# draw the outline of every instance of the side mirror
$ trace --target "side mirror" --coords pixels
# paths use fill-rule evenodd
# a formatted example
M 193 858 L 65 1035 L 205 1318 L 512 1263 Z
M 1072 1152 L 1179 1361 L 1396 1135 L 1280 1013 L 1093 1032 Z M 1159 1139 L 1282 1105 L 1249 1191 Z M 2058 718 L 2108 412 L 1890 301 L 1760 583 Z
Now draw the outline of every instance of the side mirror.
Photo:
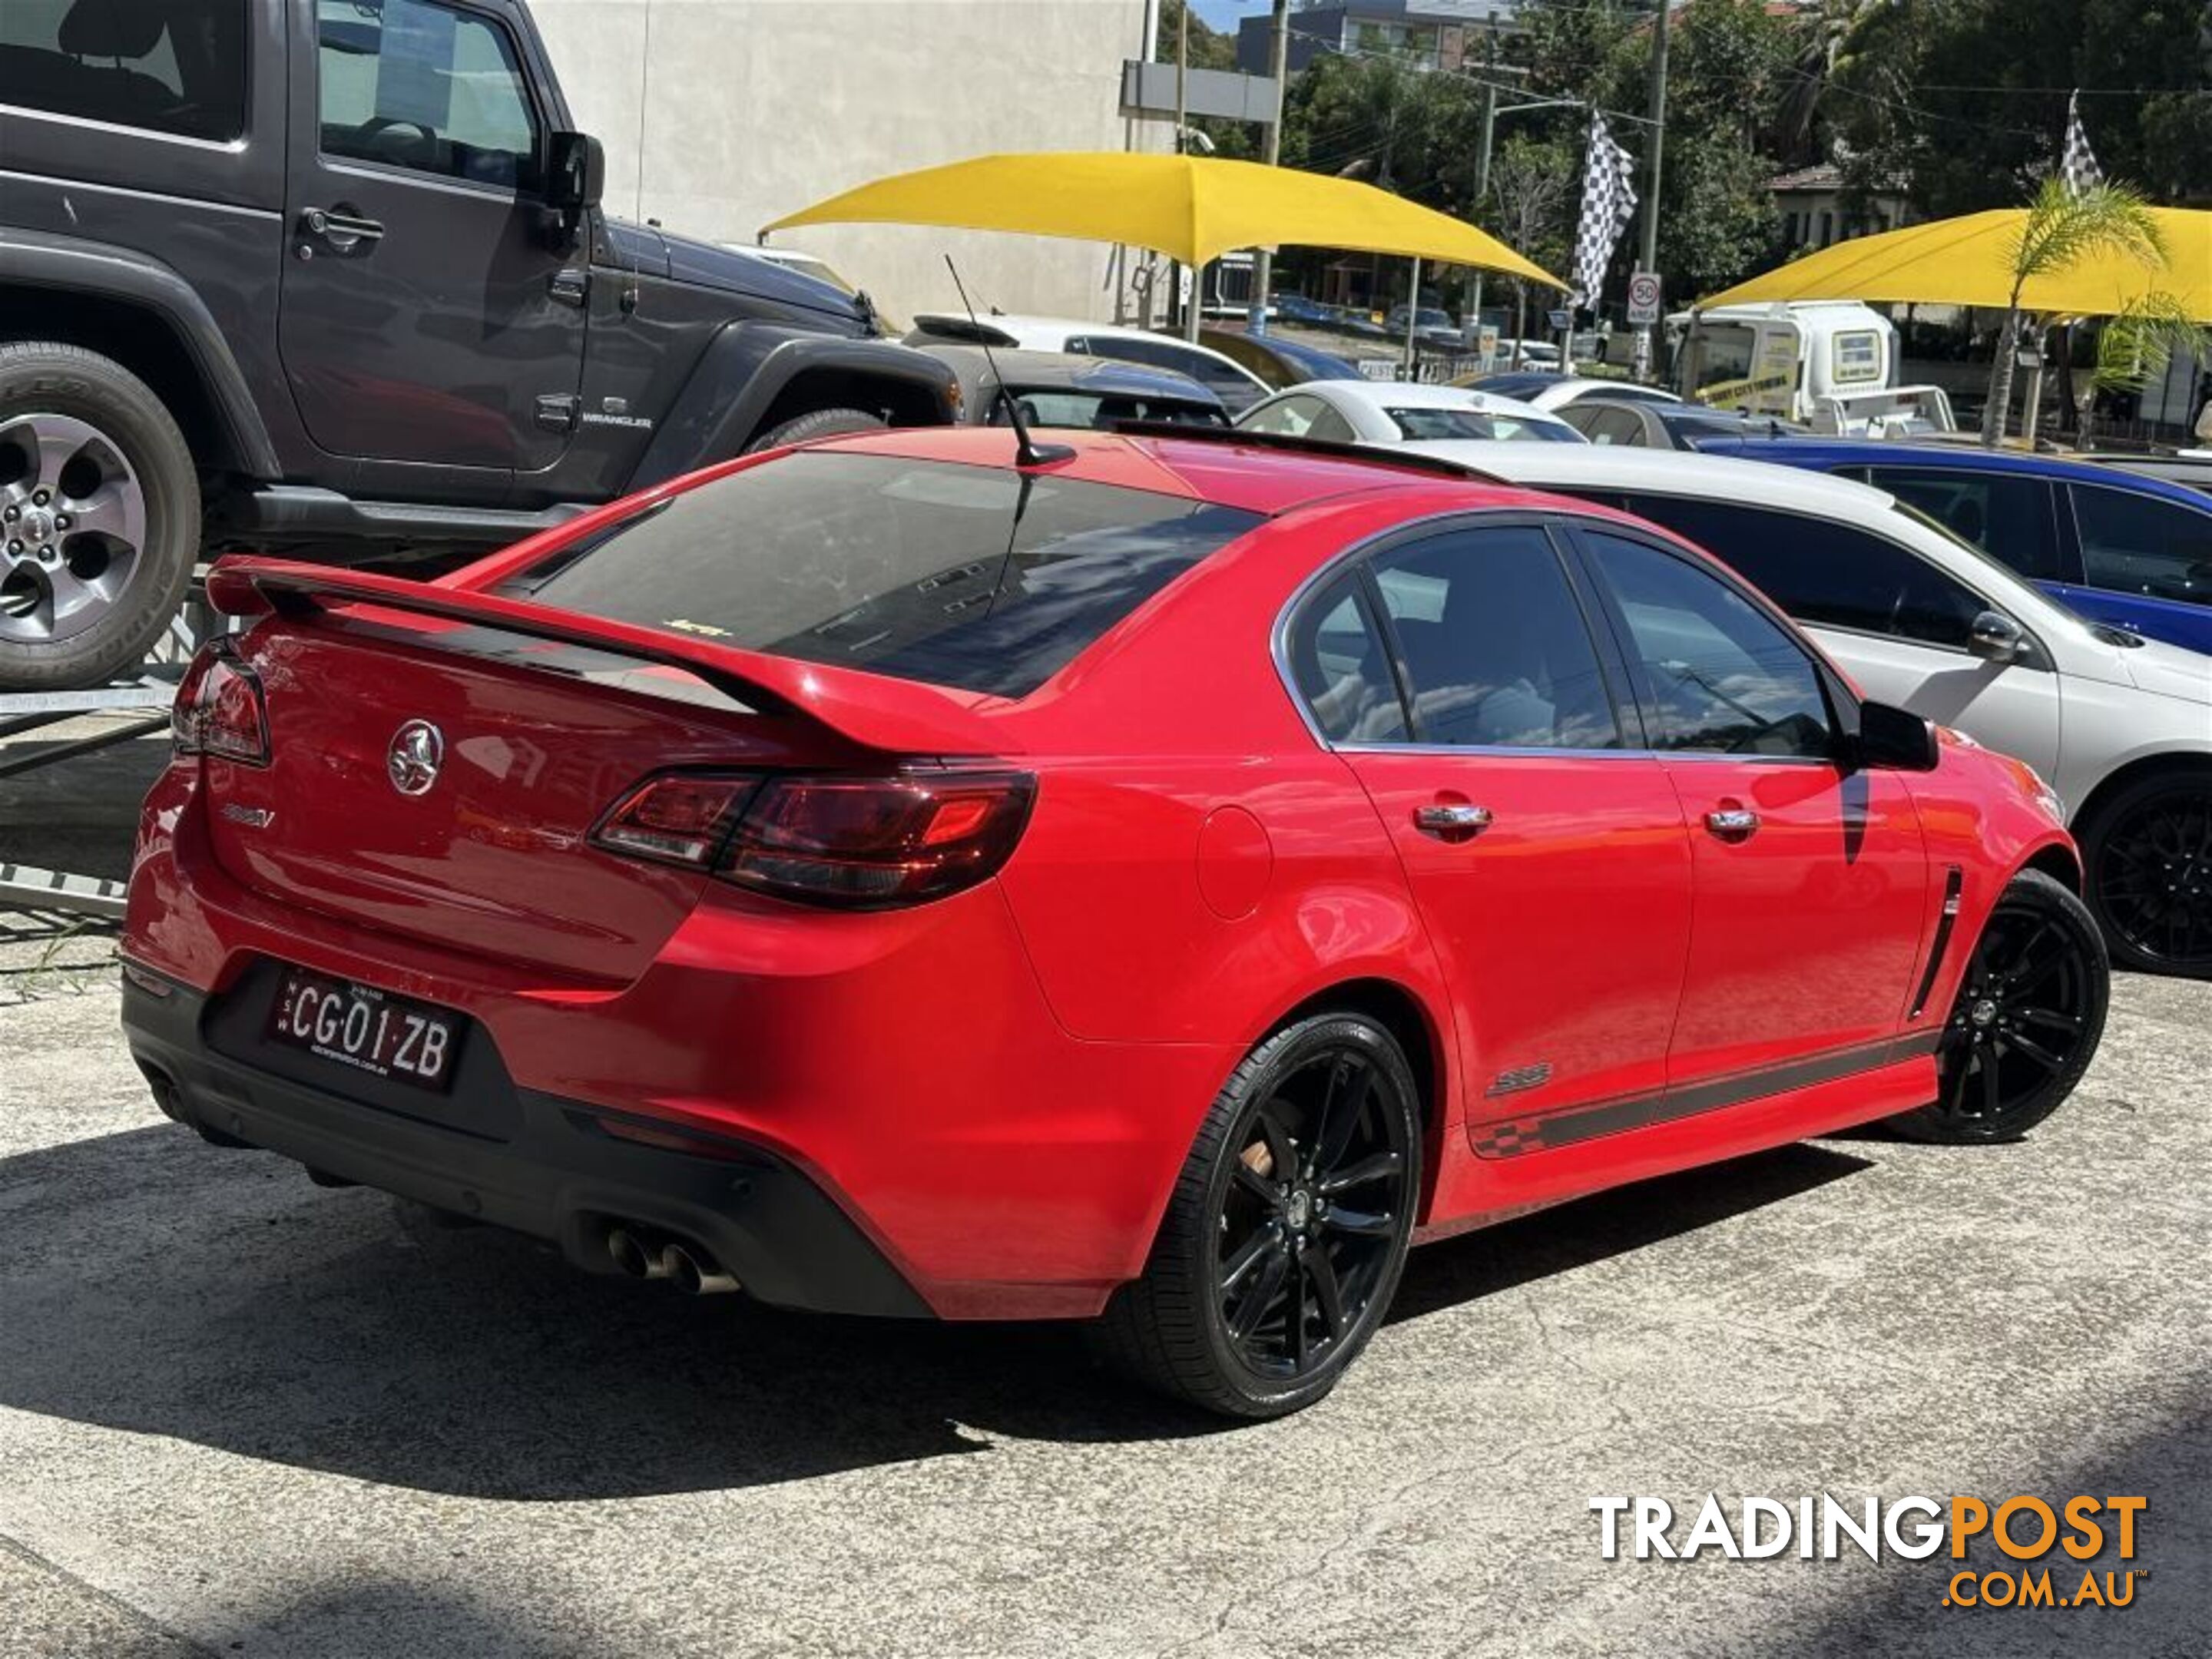
M 2010 662 L 2021 654 L 2026 647 L 2026 633 L 2018 623 L 1996 611 L 1983 611 L 1974 617 L 1969 627 L 1968 648 L 1972 654 L 1997 664 Z
M 1875 701 L 1860 704 L 1858 730 L 1854 746 L 1856 762 L 1863 768 L 1925 773 L 1937 769 L 1941 749 L 1933 724 L 1924 717 Z
M 557 131 L 550 135 L 544 198 L 547 207 L 570 216 L 578 216 L 601 203 L 605 180 L 605 156 L 601 143 L 590 135 L 574 131 Z

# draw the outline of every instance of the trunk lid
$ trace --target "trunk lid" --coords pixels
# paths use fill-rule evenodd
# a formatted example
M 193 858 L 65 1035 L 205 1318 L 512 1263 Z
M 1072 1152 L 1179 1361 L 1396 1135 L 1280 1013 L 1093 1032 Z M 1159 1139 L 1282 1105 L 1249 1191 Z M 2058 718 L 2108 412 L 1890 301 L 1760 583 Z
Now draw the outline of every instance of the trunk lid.
M 673 768 L 771 770 L 881 768 L 920 740 L 929 753 L 981 734 L 959 729 L 957 708 L 933 721 L 928 688 L 846 684 L 872 678 L 813 666 L 807 705 L 740 672 L 733 653 L 533 605 L 390 578 L 253 561 L 226 562 L 210 585 L 219 606 L 234 613 L 271 612 L 240 642 L 239 657 L 260 678 L 271 759 L 265 769 L 207 759 L 208 835 L 225 872 L 256 892 L 389 934 L 550 971 L 567 980 L 613 985 L 634 980 L 700 900 L 708 877 L 608 852 L 587 840 L 601 817 L 647 775 Z

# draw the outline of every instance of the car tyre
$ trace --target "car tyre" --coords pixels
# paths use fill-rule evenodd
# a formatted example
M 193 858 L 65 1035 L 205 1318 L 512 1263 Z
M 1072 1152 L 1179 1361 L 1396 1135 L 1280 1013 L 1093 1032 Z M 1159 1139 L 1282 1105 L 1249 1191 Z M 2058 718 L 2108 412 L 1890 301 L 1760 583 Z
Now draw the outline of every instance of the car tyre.
M 1303 1018 L 1271 1036 L 1239 1065 L 1211 1107 L 1179 1173 L 1144 1274 L 1116 1293 L 1096 1333 L 1109 1360 L 1139 1382 L 1220 1414 L 1243 1419 L 1273 1419 L 1301 1409 L 1327 1395 L 1379 1327 L 1403 1273 L 1421 1185 L 1421 1112 L 1419 1090 L 1404 1054 L 1390 1032 L 1364 1015 L 1340 1013 Z
M 67 343 L 33 342 L 0 345 L 0 690 L 68 690 L 99 685 L 138 663 L 167 630 L 189 586 L 200 545 L 201 501 L 194 460 L 183 434 L 158 396 L 136 375 L 107 357 Z
M 858 409 L 833 407 L 796 416 L 767 430 L 747 447 L 746 454 L 830 436 L 860 433 L 885 428 L 887 422 L 878 416 Z
M 1929 1105 L 1891 1120 L 1892 1127 L 1909 1139 L 1940 1144 L 1985 1144 L 2016 1140 L 2053 1113 L 2073 1091 L 2095 1054 L 2106 1022 L 2109 996 L 2109 962 L 2103 938 L 2087 906 L 2062 883 L 2039 871 L 2018 874 L 1998 899 L 1964 973 L 1939 1052 L 1940 1093 Z
M 2101 803 L 2078 830 L 2088 899 L 2116 966 L 2139 971 L 2212 978 L 2212 768 L 2166 770 L 2138 778 Z

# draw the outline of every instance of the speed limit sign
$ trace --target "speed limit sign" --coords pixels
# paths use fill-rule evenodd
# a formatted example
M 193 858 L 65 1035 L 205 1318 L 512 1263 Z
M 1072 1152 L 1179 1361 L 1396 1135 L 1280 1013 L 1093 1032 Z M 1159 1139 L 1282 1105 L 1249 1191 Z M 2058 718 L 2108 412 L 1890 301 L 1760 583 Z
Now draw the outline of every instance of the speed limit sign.
M 1632 276 L 1628 289 L 1627 320 L 1632 326 L 1649 326 L 1659 321 L 1662 300 L 1662 279 L 1658 273 L 1640 271 Z

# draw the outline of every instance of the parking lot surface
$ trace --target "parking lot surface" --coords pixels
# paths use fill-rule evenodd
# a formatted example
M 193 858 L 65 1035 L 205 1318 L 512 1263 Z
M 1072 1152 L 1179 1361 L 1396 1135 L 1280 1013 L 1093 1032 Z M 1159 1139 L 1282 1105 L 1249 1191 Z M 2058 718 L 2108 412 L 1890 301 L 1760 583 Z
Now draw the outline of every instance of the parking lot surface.
M 1229 1428 L 1123 1390 L 1064 1329 L 898 1326 L 807 1318 L 579 1274 L 532 1242 L 483 1230 L 412 1237 L 375 1194 L 322 1191 L 273 1157 L 214 1150 L 158 1117 L 120 1042 L 105 939 L 15 916 L 0 942 L 0 1654 L 368 1656 L 1254 1656 L 1615 1654 L 2202 1655 L 2212 1647 L 2212 985 L 2123 978 L 2100 1058 L 2072 1103 L 2024 1144 L 1986 1150 L 1924 1148 L 1874 1134 L 1802 1146 L 1599 1197 L 1416 1253 L 1392 1322 L 1334 1397 L 1288 1423 Z M 1774 1496 L 2144 1495 L 2128 1608 L 1945 1609 L 1949 1560 L 1602 1560 L 1592 1497 L 1650 1493 L 1692 1512 L 1707 1492 Z M 108 860 L 115 849 L 0 803 L 1 852 L 52 864 L 56 833 Z M 104 772 L 126 793 L 146 754 Z

